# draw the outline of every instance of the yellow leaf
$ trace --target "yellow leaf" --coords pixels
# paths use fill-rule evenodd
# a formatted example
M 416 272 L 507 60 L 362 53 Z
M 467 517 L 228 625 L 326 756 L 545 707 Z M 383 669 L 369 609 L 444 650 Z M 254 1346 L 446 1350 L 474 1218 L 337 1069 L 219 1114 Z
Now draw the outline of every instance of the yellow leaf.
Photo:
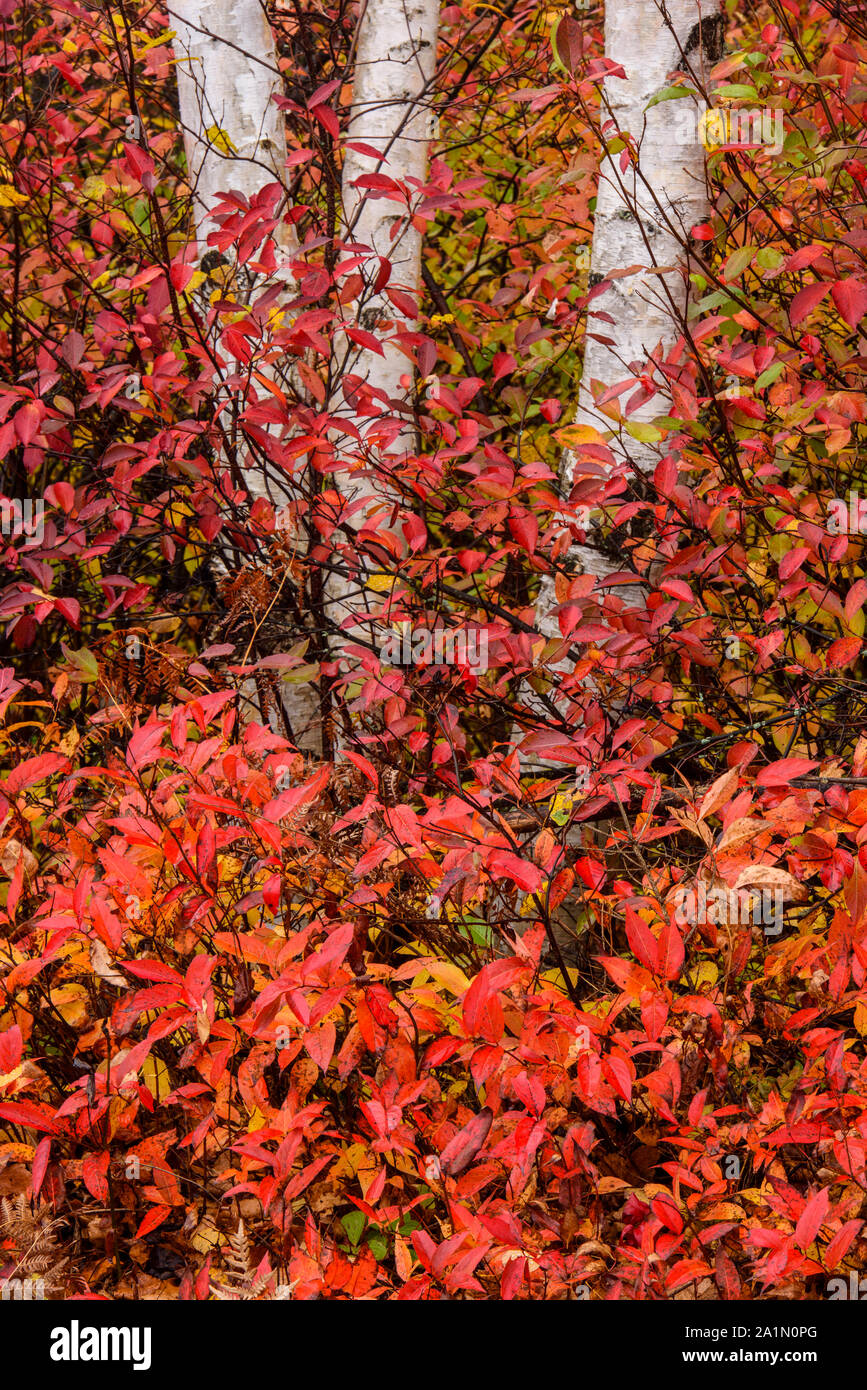
M 550 811 L 551 819 L 559 826 L 565 824 L 572 812 L 576 800 L 570 791 L 559 791 L 552 802 Z
M 696 987 L 706 984 L 711 986 L 717 983 L 718 975 L 718 968 L 716 964 L 710 961 L 706 960 L 700 962 L 691 973 L 691 977 Z
M 94 175 L 85 179 L 82 188 L 82 193 L 86 198 L 95 200 L 104 196 L 107 190 L 107 184 L 103 178 Z
M 597 429 L 588 425 L 569 425 L 554 432 L 554 437 L 558 443 L 568 448 L 576 448 L 582 444 L 605 444 L 605 438 Z
M 439 984 L 458 997 L 462 996 L 468 990 L 470 982 L 466 975 L 456 966 L 447 962 L 436 962 L 430 961 L 426 967 L 429 975 Z
M 728 112 L 719 108 L 708 108 L 699 119 L 698 126 L 699 137 L 706 150 L 710 151 L 725 145 L 729 142 L 730 116 Z
M 331 1171 L 331 1177 L 345 1177 L 354 1178 L 362 1167 L 376 1163 L 366 1145 L 357 1143 L 349 1146 L 343 1151 Z
M 0 207 L 15 207 L 20 206 L 28 202 L 27 195 L 15 189 L 13 185 L 9 184 L 2 184 L 0 187 Z
M 9 1162 L 22 1163 L 30 1163 L 35 1155 L 35 1147 L 24 1143 L 10 1142 L 0 1144 L 0 1159 L 4 1160 L 4 1168 Z
M 224 1237 L 220 1233 L 210 1217 L 205 1216 L 190 1237 L 190 1242 L 194 1249 L 203 1254 L 207 1254 L 213 1249 L 224 1241 Z
M 605 1195 L 609 1193 L 621 1191 L 632 1186 L 628 1182 L 613 1176 L 603 1176 L 599 1181 L 597 1187 L 597 1192 L 601 1195 Z
M 740 1221 L 744 1219 L 745 1214 L 739 1206 L 731 1202 L 720 1202 L 702 1211 L 702 1218 L 717 1221 L 735 1220 Z
M 226 154 L 234 152 L 237 152 L 236 148 L 228 134 L 217 125 L 213 125 L 208 127 L 205 133 L 207 138 L 211 144 L 222 153 Z
M 392 587 L 394 583 L 393 576 L 383 573 L 377 573 L 369 577 L 366 583 L 366 587 L 374 592 L 381 593 L 388 592 Z
M 152 1054 L 144 1060 L 140 1069 L 143 1082 L 153 1097 L 155 1101 L 162 1101 L 172 1090 L 172 1084 L 166 1064 Z
M 82 985 L 71 984 L 64 987 L 51 991 L 51 1003 L 61 1015 L 66 1023 L 73 1027 L 78 1026 L 86 1018 L 88 1000 L 87 991 Z
M 210 1033 L 210 1020 L 209 1020 L 206 1007 L 202 1004 L 196 1012 L 196 1025 L 197 1035 L 201 1044 L 204 1045 L 208 1040 Z

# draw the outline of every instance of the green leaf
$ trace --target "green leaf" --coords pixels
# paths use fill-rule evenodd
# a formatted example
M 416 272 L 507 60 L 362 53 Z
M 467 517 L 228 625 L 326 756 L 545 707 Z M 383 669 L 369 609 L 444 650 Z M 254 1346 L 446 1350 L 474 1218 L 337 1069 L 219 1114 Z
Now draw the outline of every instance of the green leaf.
M 625 427 L 630 436 L 643 443 L 656 443 L 664 438 L 663 432 L 655 426 L 649 423 L 635 422 L 626 422 Z
M 662 102 L 680 98 L 684 96 L 696 96 L 694 89 L 685 86 L 674 85 L 665 88 L 653 96 L 646 106 L 645 111 Z
M 756 382 L 756 389 L 762 389 L 776 381 L 785 368 L 783 362 L 776 362 L 766 369 L 758 378 Z
M 365 1227 L 366 1219 L 363 1213 L 357 1210 L 341 1216 L 341 1221 L 348 1238 L 353 1245 L 358 1245 Z
M 97 660 L 91 651 L 87 647 L 74 652 L 63 644 L 63 650 L 70 663 L 75 669 L 77 679 L 84 682 L 93 682 L 97 680 L 99 675 Z
M 756 88 L 751 85 L 734 83 L 736 84 L 728 84 L 718 89 L 715 95 L 726 99 L 759 99 L 759 94 Z
M 785 257 L 776 247 L 761 247 L 758 252 L 755 259 L 758 266 L 763 269 L 772 270 L 777 269 L 785 261 Z
M 320 674 L 320 669 L 318 664 L 308 664 L 286 673 L 282 678 L 283 682 L 287 684 L 292 684 L 307 683 L 318 679 Z
M 725 277 L 728 282 L 740 278 L 751 263 L 756 253 L 757 247 L 751 244 L 740 248 L 728 257 L 725 267 Z
M 382 1261 L 387 1257 L 388 1251 L 388 1246 L 387 1242 L 381 1235 L 377 1234 L 368 1239 L 367 1244 L 377 1261 Z

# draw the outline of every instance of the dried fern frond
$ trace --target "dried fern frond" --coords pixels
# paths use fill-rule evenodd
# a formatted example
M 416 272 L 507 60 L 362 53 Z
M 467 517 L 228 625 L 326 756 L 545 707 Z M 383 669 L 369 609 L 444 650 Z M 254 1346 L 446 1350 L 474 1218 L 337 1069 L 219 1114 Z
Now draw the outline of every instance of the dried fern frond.
M 274 1299 L 281 1300 L 291 1298 L 292 1286 L 278 1284 L 273 1292 L 270 1287 L 275 1276 L 266 1258 L 261 1267 L 254 1267 L 249 1243 L 243 1221 L 239 1220 L 237 1232 L 231 1234 L 223 1253 L 228 1268 L 225 1283 L 210 1282 L 210 1291 L 217 1301 L 254 1301 Z
M 69 1258 L 60 1254 L 54 1230 L 59 1223 L 50 1221 L 47 1205 L 41 1204 L 35 1213 L 31 1211 L 28 1201 L 22 1193 L 13 1199 L 5 1198 L 0 1201 L 0 1234 L 15 1247 L 16 1257 L 13 1277 L 21 1280 L 35 1275 L 42 1279 L 47 1291 L 56 1291 L 64 1288 L 68 1275 Z
M 255 1271 L 252 1260 L 249 1242 L 243 1220 L 239 1219 L 238 1228 L 236 1232 L 230 1235 L 228 1245 L 225 1250 L 225 1259 L 230 1268 L 231 1277 L 248 1284 L 252 1281 Z

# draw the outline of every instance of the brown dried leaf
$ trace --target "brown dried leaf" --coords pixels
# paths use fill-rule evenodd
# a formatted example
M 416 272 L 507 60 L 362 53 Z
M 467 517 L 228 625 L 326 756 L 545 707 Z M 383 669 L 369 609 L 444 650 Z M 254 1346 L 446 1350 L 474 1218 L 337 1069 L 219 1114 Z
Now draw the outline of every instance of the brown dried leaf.
M 671 815 L 684 829 L 702 839 L 707 848 L 711 849 L 713 845 L 713 837 L 708 827 L 704 823 L 699 823 L 691 811 L 682 811 L 676 808 L 672 808 Z
M 17 839 L 11 838 L 5 845 L 0 853 L 0 867 L 5 875 L 11 878 L 20 860 L 23 856 L 25 876 L 26 881 L 32 878 L 38 867 L 37 861 L 32 852 Z
M 112 963 L 108 948 L 102 940 L 96 939 L 91 942 L 90 953 L 90 963 L 97 976 L 109 984 L 118 987 L 126 987 L 128 983 L 126 977 L 117 970 Z
M 718 852 L 729 852 L 745 842 L 755 838 L 761 831 L 767 831 L 772 828 L 764 821 L 755 817 L 744 817 L 736 820 L 724 831 L 718 846 Z
M 721 775 L 711 786 L 704 795 L 699 811 L 698 818 L 700 822 L 716 812 L 723 806 L 730 801 L 737 789 L 739 778 L 739 770 L 734 768 Z
M 769 865 L 750 865 L 741 871 L 735 884 L 735 889 L 752 889 L 781 891 L 785 902 L 803 903 L 809 896 L 808 888 L 784 870 Z

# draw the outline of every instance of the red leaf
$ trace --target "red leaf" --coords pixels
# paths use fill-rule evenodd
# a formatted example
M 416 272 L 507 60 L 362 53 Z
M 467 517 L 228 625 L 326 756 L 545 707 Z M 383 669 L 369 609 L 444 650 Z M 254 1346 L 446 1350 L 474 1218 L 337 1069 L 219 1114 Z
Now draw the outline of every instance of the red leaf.
M 858 656 L 862 647 L 862 640 L 856 637 L 844 637 L 836 640 L 827 650 L 827 662 L 829 669 L 841 669 L 855 660 Z
M 155 1206 L 145 1215 L 136 1232 L 134 1239 L 138 1239 L 150 1233 L 165 1221 L 172 1211 L 172 1206 Z
M 326 1020 L 318 1028 L 309 1030 L 304 1036 L 304 1045 L 310 1057 L 322 1071 L 326 1071 L 330 1063 L 334 1050 L 336 1039 L 336 1028 L 333 1022 Z
M 184 982 L 187 994 L 194 1008 L 199 1009 L 204 1001 L 206 991 L 210 983 L 214 968 L 217 962 L 217 957 L 205 954 L 199 954 L 194 957 L 187 970 Z
M 843 1258 L 853 1243 L 863 1225 L 862 1221 L 855 1219 L 847 1222 L 840 1228 L 826 1247 L 824 1254 L 825 1267 L 829 1270 L 833 1270 Z
M 684 602 L 691 603 L 695 603 L 695 596 L 690 588 L 684 581 L 675 579 L 666 579 L 661 582 L 659 587 L 662 591 L 679 600 Z
M 827 1187 L 814 1194 L 807 1203 L 797 1223 L 794 1235 L 795 1243 L 803 1249 L 812 1244 L 827 1213 L 829 1202 L 829 1193 Z
M 558 610 L 558 623 L 561 634 L 564 638 L 568 637 L 581 621 L 583 614 L 583 610 L 579 605 L 566 603 Z
M 566 15 L 557 26 L 554 39 L 555 50 L 562 63 L 570 73 L 574 73 L 580 66 L 583 46 L 582 41 L 582 27 L 580 21 L 572 15 Z
M 206 820 L 200 829 L 196 845 L 196 867 L 197 875 L 202 883 L 210 886 L 216 883 L 216 848 L 215 833 L 211 823 Z
M 7 1119 L 18 1125 L 31 1128 L 53 1134 L 58 1133 L 58 1127 L 56 1123 L 43 1108 L 38 1108 L 34 1103 L 23 1102 L 0 1102 L 0 1119 Z
M 785 581 L 798 571 L 811 553 L 809 547 L 800 546 L 794 548 L 787 553 L 780 562 L 778 568 L 779 578 Z
M 641 995 L 640 1007 L 642 1022 L 649 1039 L 655 1041 L 660 1037 L 669 1013 L 669 1004 L 665 995 L 659 992 L 649 990 Z
M 537 519 L 531 512 L 517 515 L 510 515 L 508 525 L 513 539 L 531 556 L 535 551 L 538 541 L 539 532 Z
M 467 1123 L 450 1141 L 440 1155 L 440 1164 L 442 1172 L 455 1177 L 459 1176 L 470 1164 L 482 1147 L 492 1125 L 493 1111 L 486 1106 Z
M 736 1267 L 720 1246 L 717 1252 L 715 1263 L 716 1267 L 716 1282 L 723 1299 L 729 1301 L 734 1301 L 740 1299 L 741 1289 L 741 1284 Z
M 68 597 L 55 599 L 55 609 L 76 629 L 80 627 L 80 605 L 77 599 Z
M 628 1104 L 631 1100 L 632 1090 L 632 1078 L 627 1064 L 622 1058 L 610 1056 L 605 1060 L 604 1067 L 605 1072 L 615 1089 Z
M 375 768 L 371 762 L 361 755 L 345 748 L 343 755 L 353 763 L 364 775 L 375 789 L 378 784 L 378 776 Z
M 36 1148 L 32 1172 L 32 1184 L 33 1198 L 37 1197 L 42 1186 L 49 1160 L 52 1140 L 49 1136 L 40 1141 Z
M 655 974 L 659 972 L 659 947 L 656 939 L 648 926 L 633 909 L 626 907 L 626 930 L 630 948 L 638 960 Z
M 802 322 L 828 293 L 829 285 L 823 282 L 818 282 L 807 286 L 795 295 L 790 306 L 789 314 L 792 325 L 796 325 Z
M 389 298 L 395 306 L 410 322 L 414 322 L 418 316 L 418 307 L 416 302 L 409 294 L 396 289 L 388 288 L 386 292 Z
M 89 1154 L 84 1157 L 82 1168 L 82 1174 L 85 1185 L 92 1196 L 101 1201 L 105 1200 L 109 1192 L 107 1177 L 110 1159 L 109 1151 L 103 1151 L 97 1155 Z
M 867 286 L 856 278 L 851 277 L 833 284 L 831 292 L 834 303 L 840 315 L 850 327 L 856 326 L 867 313 Z
M 516 1296 L 525 1277 L 527 1266 L 527 1259 L 524 1255 L 509 1261 L 503 1272 L 500 1288 L 502 1299 L 507 1301 L 512 1299 Z
M 682 938 L 677 928 L 673 922 L 664 922 L 659 938 L 658 946 L 659 958 L 659 973 L 664 979 L 673 980 L 679 975 L 684 959 L 684 946 Z
M 703 1261 L 692 1259 L 682 1259 L 675 1264 L 667 1277 L 665 1286 L 668 1293 L 672 1293 L 688 1284 L 706 1276 L 712 1272 L 707 1264 Z
M 756 785 L 760 787 L 786 785 L 796 778 L 805 776 L 819 765 L 817 761 L 796 757 L 781 760 L 760 770 L 756 778 Z
M 330 107 L 322 105 L 317 105 L 312 108 L 312 113 L 325 130 L 334 138 L 339 137 L 340 129 L 338 117 Z
M 37 433 L 43 414 L 42 408 L 35 402 L 27 402 L 16 414 L 14 418 L 15 429 L 19 439 L 25 445 L 29 444 Z
M 506 877 L 520 888 L 528 892 L 538 891 L 543 881 L 543 875 L 536 866 L 521 859 L 511 851 L 494 851 L 491 855 L 487 866 L 492 877 Z

